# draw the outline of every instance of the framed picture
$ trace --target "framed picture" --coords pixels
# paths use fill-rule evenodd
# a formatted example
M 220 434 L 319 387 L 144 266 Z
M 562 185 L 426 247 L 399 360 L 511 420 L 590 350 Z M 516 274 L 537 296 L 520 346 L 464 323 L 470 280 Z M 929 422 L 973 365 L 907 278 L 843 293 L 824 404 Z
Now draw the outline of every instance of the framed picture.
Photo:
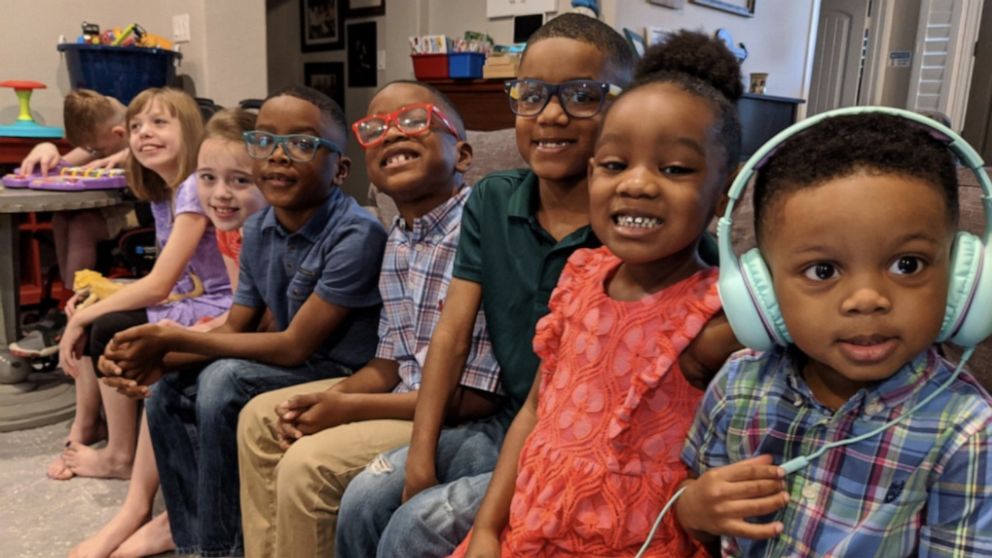
M 347 43 L 348 87 L 375 87 L 377 83 L 377 63 L 376 21 L 357 23 L 347 25 Z
M 681 9 L 684 4 L 684 0 L 648 0 L 649 3 L 658 5 L 663 6 L 674 9 Z
M 340 49 L 344 46 L 343 20 L 341 10 L 341 0 L 300 0 L 300 22 L 301 48 L 303 52 Z
M 361 17 L 385 15 L 385 0 L 342 0 L 347 4 L 346 17 Z
M 339 62 L 304 63 L 305 85 L 318 90 L 332 98 L 344 111 L 345 103 L 345 76 L 344 63 Z
M 757 0 L 689 0 L 694 4 L 700 5 L 746 17 L 753 17 L 755 13 L 755 5 Z
M 646 48 L 646 44 L 643 35 L 625 27 L 623 30 L 624 35 L 631 47 L 636 53 L 638 58 L 643 58 Z

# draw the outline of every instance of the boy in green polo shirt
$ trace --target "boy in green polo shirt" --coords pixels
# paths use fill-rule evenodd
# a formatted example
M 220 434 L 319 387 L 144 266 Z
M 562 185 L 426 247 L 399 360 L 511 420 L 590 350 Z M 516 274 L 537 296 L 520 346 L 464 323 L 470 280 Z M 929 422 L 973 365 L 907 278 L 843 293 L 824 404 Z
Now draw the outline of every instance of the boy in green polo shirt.
M 335 548 L 339 557 L 401 556 L 444 556 L 451 552 L 468 532 L 484 494 L 508 425 L 530 390 L 539 362 L 531 347 L 536 322 L 548 312 L 547 302 L 568 257 L 578 248 L 599 246 L 588 225 L 587 163 L 592 155 L 603 110 L 631 79 L 635 57 L 622 37 L 603 22 L 578 14 L 563 14 L 546 24 L 530 38 L 517 78 L 509 86 L 510 105 L 516 114 L 516 138 L 518 149 L 531 168 L 490 174 L 476 186 L 464 210 L 459 245 L 449 290 L 425 362 L 411 445 L 381 456 L 348 486 L 341 503 Z M 494 417 L 441 431 L 445 410 L 459 382 L 479 305 L 484 309 L 506 401 Z

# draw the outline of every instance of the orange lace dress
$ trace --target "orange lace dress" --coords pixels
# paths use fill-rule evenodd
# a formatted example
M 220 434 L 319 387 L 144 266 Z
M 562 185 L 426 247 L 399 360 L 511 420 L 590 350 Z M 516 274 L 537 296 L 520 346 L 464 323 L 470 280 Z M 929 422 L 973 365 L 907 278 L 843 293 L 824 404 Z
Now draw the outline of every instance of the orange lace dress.
M 542 376 L 538 406 L 538 422 L 522 448 L 508 525 L 501 536 L 502 556 L 550 557 L 554 556 L 615 557 L 636 555 L 656 517 L 688 472 L 679 456 L 703 392 L 691 386 L 682 375 L 677 358 L 720 307 L 714 269 L 702 271 L 677 284 L 635 302 L 612 300 L 603 285 L 622 262 L 604 248 L 577 251 L 570 259 L 550 300 L 550 313 L 538 323 L 534 342 Z M 673 513 L 667 514 L 646 555 L 665 558 L 708 556 L 705 550 L 678 527 Z M 452 556 L 462 556 L 467 548 L 467 538 Z

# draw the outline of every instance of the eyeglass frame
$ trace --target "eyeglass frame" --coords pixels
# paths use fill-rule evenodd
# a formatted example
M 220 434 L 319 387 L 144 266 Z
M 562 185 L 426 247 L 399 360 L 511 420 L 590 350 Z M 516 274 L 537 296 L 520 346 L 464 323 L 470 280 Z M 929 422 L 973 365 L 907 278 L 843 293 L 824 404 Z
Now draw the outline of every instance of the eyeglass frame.
M 338 145 L 331 141 L 320 137 L 307 134 L 288 134 L 282 135 L 260 130 L 249 130 L 242 133 L 242 138 L 246 145 L 246 150 L 251 158 L 259 160 L 266 159 L 272 156 L 275 152 L 277 148 L 281 148 L 285 156 L 292 161 L 303 163 L 309 163 L 315 158 L 317 152 L 321 146 L 326 148 L 333 153 L 339 155 L 343 155 L 343 151 Z M 291 138 L 305 138 L 317 141 L 317 147 L 314 149 L 310 158 L 305 160 L 294 158 L 286 147 L 286 143 Z M 264 134 L 273 138 L 272 150 L 267 154 L 263 156 L 256 156 L 252 155 L 250 145 L 258 146 L 258 144 L 249 140 L 248 138 L 256 134 Z
M 435 103 L 415 103 L 402 106 L 396 110 L 389 113 L 380 113 L 369 115 L 358 120 L 352 124 L 352 129 L 361 147 L 366 150 L 383 142 L 389 129 L 394 125 L 400 132 L 410 136 L 418 136 L 426 134 L 432 129 L 433 115 L 436 114 L 449 132 L 457 139 L 461 140 L 462 136 L 446 114 Z M 427 121 L 423 130 L 412 132 L 407 132 L 401 129 L 398 122 L 398 116 L 407 111 L 417 108 L 427 110 Z M 382 119 L 385 123 L 384 131 L 376 140 L 367 143 L 363 141 L 359 132 L 359 126 L 363 123 L 374 119 Z
M 584 79 L 570 80 L 555 84 L 536 79 L 524 79 L 517 78 L 504 81 L 504 89 L 507 95 L 511 111 L 514 115 L 529 118 L 538 117 L 545 109 L 553 97 L 558 98 L 558 104 L 569 117 L 578 119 L 591 118 L 601 113 L 607 99 L 617 97 L 623 92 L 623 88 L 613 83 L 596 80 Z M 590 83 L 598 85 L 603 95 L 595 112 L 587 116 L 574 115 L 568 109 L 561 95 L 561 87 L 575 83 Z M 536 82 L 542 84 L 548 91 L 548 95 L 540 109 L 532 114 L 521 114 L 515 110 L 513 105 L 514 99 L 509 94 L 515 83 Z

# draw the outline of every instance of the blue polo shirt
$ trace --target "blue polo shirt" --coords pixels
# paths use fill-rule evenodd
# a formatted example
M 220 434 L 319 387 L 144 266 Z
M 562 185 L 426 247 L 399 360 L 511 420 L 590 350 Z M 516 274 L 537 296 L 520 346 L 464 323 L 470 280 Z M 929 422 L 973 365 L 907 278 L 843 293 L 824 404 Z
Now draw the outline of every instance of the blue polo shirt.
M 285 330 L 308 297 L 314 293 L 326 302 L 351 309 L 347 318 L 320 346 L 307 362 L 314 365 L 327 360 L 356 370 L 374 357 L 377 341 L 377 329 L 381 301 L 378 289 L 378 279 L 386 237 L 384 229 L 374 217 L 338 188 L 334 188 L 328 197 L 304 226 L 292 234 L 278 223 L 273 207 L 266 208 L 250 218 L 244 225 L 239 281 L 234 303 L 253 308 L 269 308 L 280 330 Z

